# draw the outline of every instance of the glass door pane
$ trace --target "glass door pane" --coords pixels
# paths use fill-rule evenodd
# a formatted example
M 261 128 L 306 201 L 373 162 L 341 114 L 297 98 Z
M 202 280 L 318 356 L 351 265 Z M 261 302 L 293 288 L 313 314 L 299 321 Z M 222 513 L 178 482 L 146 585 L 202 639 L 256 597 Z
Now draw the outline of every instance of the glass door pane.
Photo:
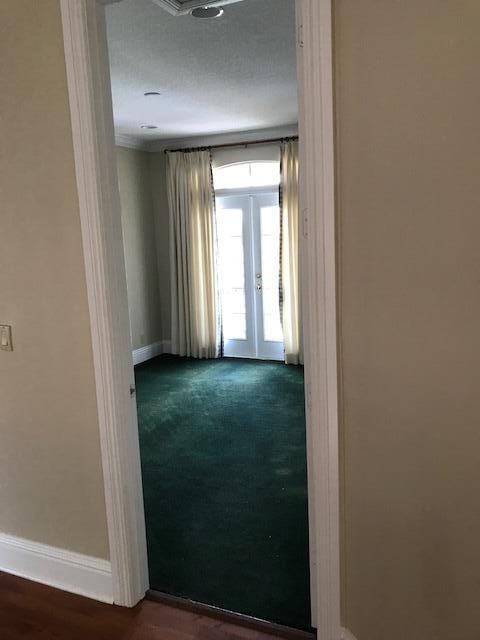
M 217 199 L 218 274 L 218 278 L 222 315 L 224 355 L 234 357 L 256 357 L 252 275 L 251 238 L 251 205 L 250 198 L 246 196 L 225 196 Z
M 283 333 L 280 318 L 279 288 L 280 282 L 280 213 L 278 192 L 252 196 L 252 204 L 255 254 L 257 351 L 257 358 L 283 360 Z
M 283 336 L 280 318 L 279 293 L 280 247 L 280 213 L 278 205 L 272 206 L 260 206 L 261 245 L 261 261 L 263 304 L 263 337 L 265 341 L 283 342 Z
M 243 210 L 226 208 L 220 210 L 217 217 L 218 227 L 219 260 L 220 264 L 219 275 L 219 283 L 221 295 L 223 318 L 223 331 L 225 340 L 236 339 L 245 340 L 247 336 L 246 320 L 244 261 L 243 230 Z

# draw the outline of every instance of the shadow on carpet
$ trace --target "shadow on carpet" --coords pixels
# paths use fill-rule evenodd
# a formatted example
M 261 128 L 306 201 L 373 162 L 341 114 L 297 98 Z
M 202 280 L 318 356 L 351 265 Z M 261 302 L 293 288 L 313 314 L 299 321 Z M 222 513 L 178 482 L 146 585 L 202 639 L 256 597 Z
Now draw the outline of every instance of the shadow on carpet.
M 137 399 L 151 589 L 163 592 L 300 629 L 310 629 L 306 458 L 303 369 L 278 363 L 238 359 L 202 360 L 161 356 L 136 367 Z

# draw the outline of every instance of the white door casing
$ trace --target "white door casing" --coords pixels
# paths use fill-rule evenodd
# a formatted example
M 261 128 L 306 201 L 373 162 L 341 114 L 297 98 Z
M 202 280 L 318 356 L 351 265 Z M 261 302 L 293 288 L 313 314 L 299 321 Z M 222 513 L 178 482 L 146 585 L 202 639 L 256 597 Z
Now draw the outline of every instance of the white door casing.
M 114 153 L 114 135 L 104 6 L 94 0 L 60 0 L 76 173 L 93 353 L 98 413 L 114 603 L 125 606 L 133 606 L 144 596 L 149 584 L 136 408 L 134 394 L 134 376 L 131 349 L 127 294 L 116 163 Z
M 335 208 L 332 13 L 332 0 L 296 0 L 297 22 L 297 79 L 299 91 L 300 209 L 303 222 L 302 283 L 304 350 L 306 393 L 308 490 L 309 506 L 311 596 L 312 608 L 312 625 L 317 628 L 317 640 L 336 640 L 341 637 L 340 610 L 340 541 L 338 416 Z
M 132 606 L 142 598 L 148 585 L 144 520 L 136 415 L 130 393 L 133 375 L 128 326 L 128 312 L 114 150 L 113 122 L 103 5 L 109 0 L 60 0 L 70 105 L 92 339 L 113 583 L 116 604 Z M 331 0 L 296 0 L 301 184 L 300 195 L 304 230 L 303 285 L 304 323 L 311 578 L 312 622 L 319 640 L 338 640 L 341 636 L 340 609 L 337 347 L 336 312 L 332 46 Z

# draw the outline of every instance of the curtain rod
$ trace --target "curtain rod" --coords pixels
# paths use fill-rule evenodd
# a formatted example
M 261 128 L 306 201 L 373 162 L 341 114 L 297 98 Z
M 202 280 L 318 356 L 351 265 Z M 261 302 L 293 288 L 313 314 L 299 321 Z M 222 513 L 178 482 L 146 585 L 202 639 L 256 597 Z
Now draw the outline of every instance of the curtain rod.
M 245 147 L 254 145 L 265 144 L 298 140 L 298 136 L 286 137 L 260 140 L 256 141 L 214 145 L 208 146 L 203 146 L 188 148 L 166 149 L 164 151 L 165 155 L 167 153 L 182 152 L 187 153 L 204 150 L 209 150 L 226 148 Z

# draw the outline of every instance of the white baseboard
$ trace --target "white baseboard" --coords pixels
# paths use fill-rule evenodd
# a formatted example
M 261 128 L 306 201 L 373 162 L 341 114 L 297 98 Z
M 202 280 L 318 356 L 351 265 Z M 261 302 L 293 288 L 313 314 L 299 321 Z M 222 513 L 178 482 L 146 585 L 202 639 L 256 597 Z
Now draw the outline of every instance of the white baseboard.
M 111 568 L 109 561 L 92 557 L 2 533 L 0 533 L 0 570 L 24 578 L 41 583 L 66 591 L 107 603 L 113 603 L 113 590 Z
M 136 349 L 132 351 L 133 360 L 133 364 L 136 365 L 146 361 L 155 357 L 159 355 L 167 353 L 171 353 L 171 340 L 162 340 L 149 345 Z
M 342 628 L 341 633 L 341 640 L 356 640 L 355 636 L 347 629 L 346 628 Z

